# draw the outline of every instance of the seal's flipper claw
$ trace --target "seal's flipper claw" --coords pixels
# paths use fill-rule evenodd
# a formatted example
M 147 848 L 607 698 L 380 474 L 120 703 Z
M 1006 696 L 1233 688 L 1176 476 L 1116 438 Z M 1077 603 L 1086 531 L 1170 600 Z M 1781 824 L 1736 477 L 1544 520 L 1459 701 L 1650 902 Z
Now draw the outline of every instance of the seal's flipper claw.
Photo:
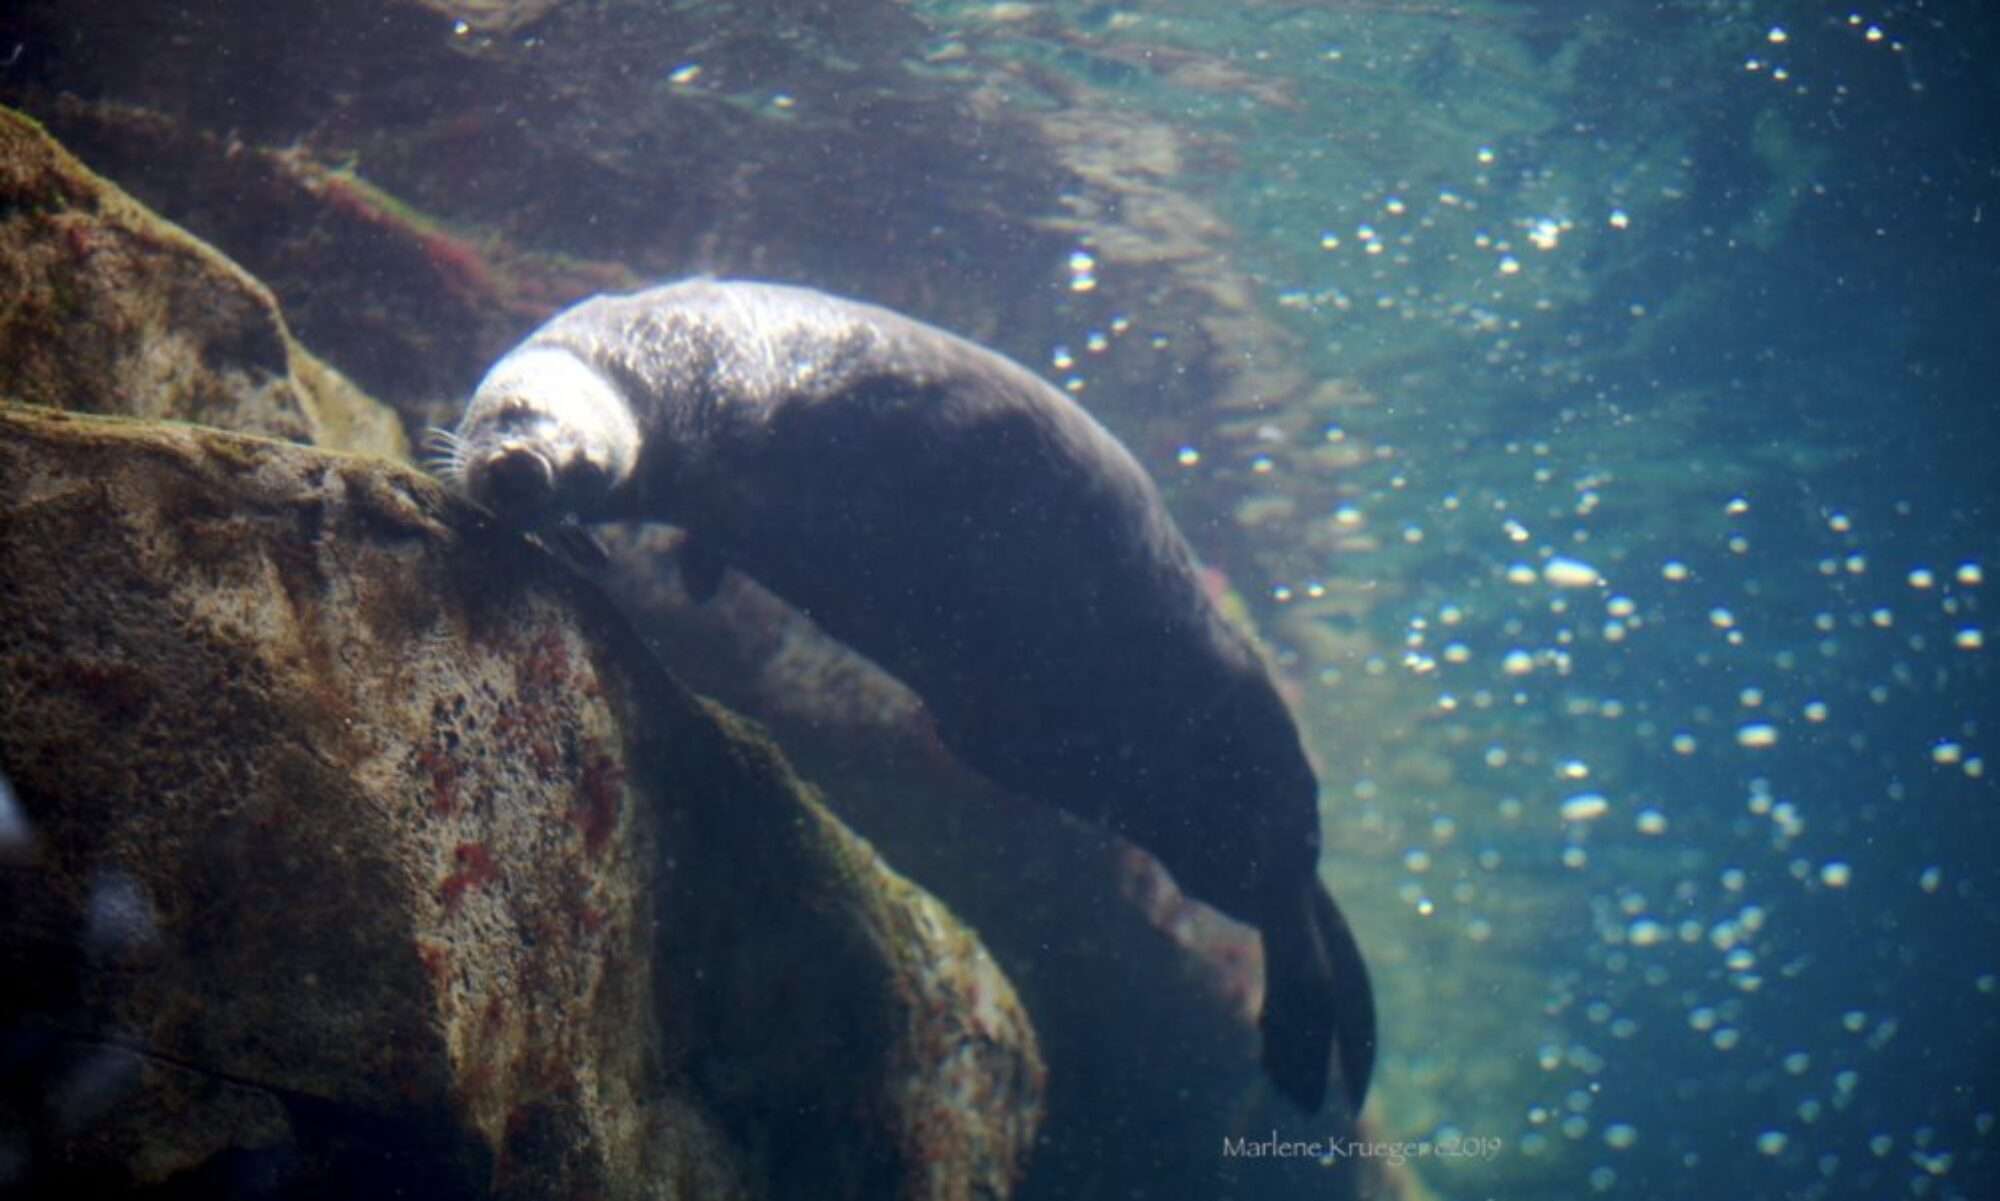
M 714 552 L 705 541 L 691 536 L 682 541 L 677 552 L 678 564 L 683 586 L 696 603 L 705 603 L 716 593 L 727 565 L 723 558 Z

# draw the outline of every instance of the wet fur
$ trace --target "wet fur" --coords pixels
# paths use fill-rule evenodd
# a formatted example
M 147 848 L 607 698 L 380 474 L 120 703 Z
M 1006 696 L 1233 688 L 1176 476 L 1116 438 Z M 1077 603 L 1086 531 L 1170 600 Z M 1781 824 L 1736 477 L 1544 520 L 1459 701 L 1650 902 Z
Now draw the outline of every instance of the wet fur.
M 1266 952 L 1265 1067 L 1283 1092 L 1307 1110 L 1319 1109 L 1336 1052 L 1349 1102 L 1358 1109 L 1372 1068 L 1376 1029 L 1369 982 L 1351 933 L 1319 880 L 1318 785 L 1265 663 L 1204 592 L 1194 557 L 1139 463 L 1085 412 L 1034 374 L 976 345 L 886 310 L 795 287 L 699 280 L 582 303 L 541 328 L 514 355 L 562 350 L 585 362 L 630 405 L 641 438 L 635 468 L 604 496 L 549 496 L 549 511 L 516 519 L 659 520 L 688 531 L 688 561 L 742 570 L 912 687 L 930 707 L 944 741 L 965 762 L 1010 789 L 1102 824 L 1155 854 L 1186 892 L 1260 928 Z M 488 379 L 512 382 L 476 395 L 457 434 L 433 442 L 438 468 L 476 493 L 503 406 L 539 403 L 560 411 L 561 397 L 535 398 L 504 358 Z

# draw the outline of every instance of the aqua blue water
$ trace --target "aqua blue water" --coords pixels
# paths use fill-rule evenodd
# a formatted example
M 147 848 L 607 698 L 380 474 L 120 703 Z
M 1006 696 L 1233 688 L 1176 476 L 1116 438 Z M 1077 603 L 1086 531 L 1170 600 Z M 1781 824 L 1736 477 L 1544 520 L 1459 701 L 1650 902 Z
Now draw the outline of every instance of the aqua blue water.
M 1977 6 L 1771 4 L 1259 6 L 1228 16 L 1194 3 L 1080 12 L 1011 49 L 1175 124 L 1214 153 L 1198 191 L 1241 236 L 1230 253 L 1320 377 L 1368 400 L 1277 416 L 1257 456 L 1218 430 L 1150 463 L 1182 497 L 1279 503 L 1278 517 L 1236 529 L 1263 576 L 1235 579 L 1289 654 L 1327 768 L 1330 875 L 1376 957 L 1387 1019 L 1376 1118 L 1399 1137 L 1482 1136 L 1505 1147 L 1490 1163 L 1420 1165 L 1447 1196 L 1986 1197 L 2000 1195 L 2000 887 L 1989 576 L 2000 568 L 1993 461 L 2000 348 L 2000 170 L 1995 20 Z M 1137 44 L 1183 47 L 1225 83 L 1205 87 L 1131 64 Z M 1051 356 L 1089 385 L 1087 327 Z M 1115 269 L 1078 281 L 1118 303 Z

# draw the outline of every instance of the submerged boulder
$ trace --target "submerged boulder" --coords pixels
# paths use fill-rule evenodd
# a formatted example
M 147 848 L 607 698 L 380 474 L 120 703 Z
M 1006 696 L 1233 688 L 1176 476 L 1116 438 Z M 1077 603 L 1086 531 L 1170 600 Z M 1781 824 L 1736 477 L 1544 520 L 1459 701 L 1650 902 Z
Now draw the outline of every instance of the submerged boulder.
M 27 829 L 0 861 L 1 1188 L 186 1189 L 274 1196 L 341 1195 L 390 1186 L 444 1197 L 1005 1197 L 1021 1174 L 1038 1119 L 1043 1074 L 1033 1035 L 1006 981 L 971 934 L 833 819 L 761 736 L 674 683 L 610 607 L 535 547 L 494 530 L 426 478 L 394 464 L 193 428 L 0 406 L 0 763 Z
M 184 420 L 342 449 L 401 457 L 408 449 L 398 417 L 296 344 L 267 288 L 219 252 L 158 215 L 86 168 L 29 119 L 0 107 L 0 296 L 0 392 L 11 400 L 73 410 Z

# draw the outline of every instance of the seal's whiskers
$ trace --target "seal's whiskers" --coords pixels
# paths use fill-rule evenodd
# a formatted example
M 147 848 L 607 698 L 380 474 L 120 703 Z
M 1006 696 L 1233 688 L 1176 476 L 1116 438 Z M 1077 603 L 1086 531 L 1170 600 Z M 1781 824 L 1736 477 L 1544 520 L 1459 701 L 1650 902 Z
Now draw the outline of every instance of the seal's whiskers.
M 451 430 L 434 426 L 428 427 L 420 443 L 423 454 L 420 460 L 425 469 L 449 482 L 461 482 L 465 476 L 467 447 L 465 440 Z

